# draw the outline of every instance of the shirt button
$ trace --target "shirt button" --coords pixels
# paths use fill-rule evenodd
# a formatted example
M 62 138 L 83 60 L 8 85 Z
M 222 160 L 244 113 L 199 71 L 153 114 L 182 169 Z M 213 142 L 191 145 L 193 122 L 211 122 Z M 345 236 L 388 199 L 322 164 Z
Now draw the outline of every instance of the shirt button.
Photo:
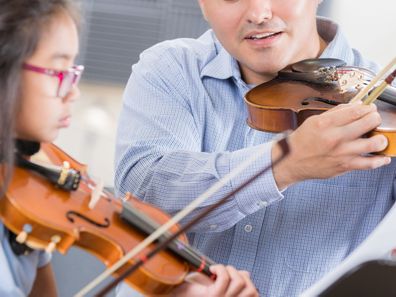
M 251 232 L 253 228 L 252 229 L 252 225 L 248 224 L 246 226 L 245 224 L 244 230 L 249 233 Z
M 210 228 L 208 229 L 213 230 L 217 228 L 217 225 L 215 224 L 213 224 L 208 227 Z
M 263 208 L 267 206 L 268 206 L 268 202 L 264 201 L 259 201 L 258 203 L 257 201 L 257 206 L 261 207 L 259 208 Z

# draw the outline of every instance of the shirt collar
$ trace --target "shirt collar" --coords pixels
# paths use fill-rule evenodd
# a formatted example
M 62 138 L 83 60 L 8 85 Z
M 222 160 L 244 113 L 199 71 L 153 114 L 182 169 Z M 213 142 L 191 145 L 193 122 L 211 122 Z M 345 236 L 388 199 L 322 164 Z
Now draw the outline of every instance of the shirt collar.
M 338 24 L 327 18 L 323 17 L 317 17 L 317 25 L 319 34 L 328 44 L 319 58 L 336 58 L 341 59 L 345 61 L 347 65 L 354 65 L 354 55 L 352 50 L 345 36 L 340 29 Z
M 201 72 L 201 78 L 206 76 L 211 77 L 218 79 L 227 79 L 231 77 L 239 78 L 241 77 L 239 67 L 237 62 L 225 49 L 220 43 L 211 29 L 211 36 L 213 40 L 215 49 L 215 57 L 204 66 Z

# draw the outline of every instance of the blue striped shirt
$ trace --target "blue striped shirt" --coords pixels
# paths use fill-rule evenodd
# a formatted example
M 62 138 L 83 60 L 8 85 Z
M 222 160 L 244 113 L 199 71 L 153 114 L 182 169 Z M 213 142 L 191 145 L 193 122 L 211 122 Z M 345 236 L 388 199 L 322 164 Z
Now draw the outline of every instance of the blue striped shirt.
M 243 98 L 245 93 L 251 88 L 243 81 L 236 61 L 220 44 L 210 29 L 198 39 L 180 39 L 163 42 L 143 52 L 138 63 L 132 67 L 132 73 L 125 90 L 117 137 L 115 185 L 119 194 L 129 191 L 145 201 L 154 204 L 173 215 L 255 152 L 262 152 L 262 158 L 251 167 L 203 204 L 201 208 L 213 204 L 243 181 L 271 163 L 271 140 L 275 134 L 256 131 L 246 125 L 247 112 Z M 281 193 L 277 187 L 271 171 L 260 177 L 249 186 L 213 212 L 193 228 L 189 234 L 191 244 L 219 263 L 226 263 L 251 272 L 252 279 L 264 296 L 295 296 L 314 282 L 348 255 L 375 227 L 394 203 L 393 189 L 396 161 L 390 165 L 371 171 L 357 171 L 326 180 L 308 180 L 291 186 Z M 376 66 L 362 57 L 358 52 L 350 47 L 336 24 L 324 19 L 318 19 L 319 34 L 329 43 L 321 57 L 343 59 L 349 65 L 361 66 L 376 71 Z

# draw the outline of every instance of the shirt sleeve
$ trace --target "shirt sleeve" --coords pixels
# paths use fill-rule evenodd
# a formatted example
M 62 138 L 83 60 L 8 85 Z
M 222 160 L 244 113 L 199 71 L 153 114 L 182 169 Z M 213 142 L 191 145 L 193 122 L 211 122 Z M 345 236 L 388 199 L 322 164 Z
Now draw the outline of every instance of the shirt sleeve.
M 187 205 L 220 179 L 232 171 L 242 162 L 254 154 L 262 154 L 253 165 L 202 204 L 195 212 L 200 212 L 204 208 L 215 203 L 250 177 L 271 164 L 271 143 L 265 143 L 257 146 L 230 152 L 226 151 L 216 152 L 202 152 L 202 142 L 204 137 L 197 126 L 195 118 L 200 115 L 195 114 L 188 101 L 191 96 L 187 91 L 192 88 L 184 78 L 182 66 L 168 55 L 160 55 L 145 51 L 139 63 L 133 66 L 132 73 L 125 90 L 117 134 L 115 186 L 119 195 L 131 192 L 145 201 L 156 205 L 172 215 Z M 218 232 L 230 228 L 246 216 L 273 202 L 283 198 L 276 185 L 271 168 L 267 172 L 259 177 L 247 187 L 229 199 L 194 227 L 194 232 Z M 196 216 L 194 211 L 186 220 Z
M 39 254 L 37 268 L 41 268 L 49 264 L 52 258 L 52 254 L 44 251 L 40 251 Z

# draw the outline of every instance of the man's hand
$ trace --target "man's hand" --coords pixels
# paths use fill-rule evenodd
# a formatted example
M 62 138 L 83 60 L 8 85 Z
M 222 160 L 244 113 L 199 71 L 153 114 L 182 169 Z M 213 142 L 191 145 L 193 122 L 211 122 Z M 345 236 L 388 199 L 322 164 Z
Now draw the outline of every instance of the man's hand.
M 213 281 L 201 273 L 193 273 L 188 276 L 183 284 L 172 291 L 171 295 L 180 297 L 184 296 L 189 297 L 201 296 L 210 297 L 253 297 L 259 296 L 258 292 L 253 284 L 247 271 L 237 271 L 233 266 L 215 265 L 210 267 L 210 269 L 217 277 L 215 281 Z
M 311 116 L 296 130 L 289 136 L 290 154 L 273 168 L 274 177 L 279 188 L 282 189 L 294 183 L 308 179 L 319 178 L 330 178 L 354 170 L 374 169 L 390 163 L 390 158 L 382 156 L 372 156 L 367 154 L 383 150 L 387 145 L 387 140 L 385 136 L 379 135 L 368 138 L 362 138 L 363 135 L 379 126 L 381 122 L 381 118 L 374 104 L 366 105 L 358 103 L 340 105 L 319 115 Z M 276 143 L 272 150 L 272 161 L 276 160 L 281 154 L 280 148 Z

